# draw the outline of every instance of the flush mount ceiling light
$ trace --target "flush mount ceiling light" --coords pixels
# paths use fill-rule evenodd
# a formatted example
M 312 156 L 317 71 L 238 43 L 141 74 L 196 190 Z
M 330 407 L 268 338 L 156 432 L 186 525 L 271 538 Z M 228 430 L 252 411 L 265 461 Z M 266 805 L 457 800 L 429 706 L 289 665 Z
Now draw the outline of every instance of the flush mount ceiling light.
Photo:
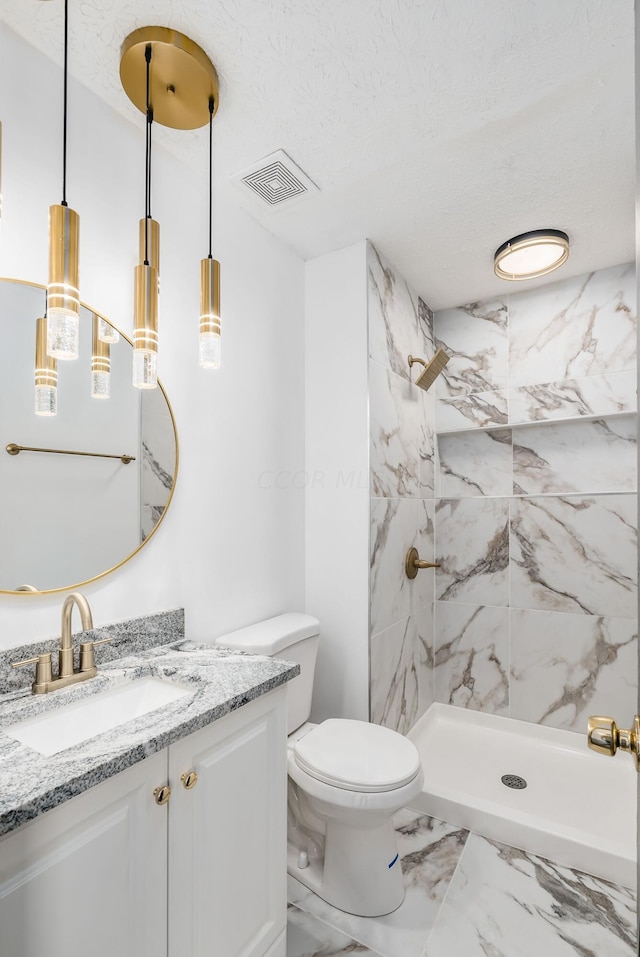
M 559 230 L 551 229 L 541 229 L 527 232 L 514 237 L 500 246 L 494 255 L 494 271 L 498 277 L 506 280 L 519 281 L 543 276 L 562 266 L 569 257 L 569 239 L 567 234 Z
M 139 28 L 126 38 L 121 47 L 120 78 L 126 93 L 137 108 L 146 115 L 147 125 L 146 192 L 145 220 L 141 221 L 140 244 L 140 265 L 136 267 L 135 283 L 134 385 L 139 388 L 153 388 L 157 384 L 156 361 L 158 342 L 157 328 L 159 257 L 159 226 L 151 217 L 151 128 L 153 121 L 177 130 L 192 130 L 209 124 L 209 255 L 201 264 L 200 365 L 211 368 L 219 367 L 220 327 L 220 265 L 211 255 L 211 124 L 219 104 L 219 84 L 215 67 L 205 52 L 187 36 L 169 28 L 153 26 Z

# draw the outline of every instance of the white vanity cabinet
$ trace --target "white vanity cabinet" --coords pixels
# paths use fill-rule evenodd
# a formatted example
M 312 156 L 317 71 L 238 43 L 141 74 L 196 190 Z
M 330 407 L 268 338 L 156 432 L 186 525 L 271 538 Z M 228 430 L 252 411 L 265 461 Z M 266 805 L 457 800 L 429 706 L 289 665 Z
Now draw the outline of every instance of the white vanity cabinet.
M 286 688 L 282 686 L 94 787 L 0 839 L 0 957 L 225 957 L 284 957 L 286 916 Z M 158 806 L 153 789 L 168 783 L 172 789 L 168 803 Z M 198 774 L 195 785 L 185 776 L 191 772 Z
M 202 730 L 185 738 L 169 748 L 169 778 L 173 789 L 169 804 L 169 957 L 264 957 L 286 928 L 286 715 L 284 706 L 274 709 L 271 693 Z M 181 781 L 182 775 L 194 770 L 199 777 L 195 786 L 188 791 Z

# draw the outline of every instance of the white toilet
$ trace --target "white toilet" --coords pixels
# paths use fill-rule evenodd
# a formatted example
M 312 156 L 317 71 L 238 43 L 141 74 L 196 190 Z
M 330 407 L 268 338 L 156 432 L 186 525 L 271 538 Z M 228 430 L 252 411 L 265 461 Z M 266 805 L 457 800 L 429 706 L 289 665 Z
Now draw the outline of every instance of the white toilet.
M 314 672 L 320 627 L 318 620 L 308 615 L 289 613 L 258 623 L 219 638 L 215 644 L 260 655 L 276 656 L 300 664 L 301 674 L 288 684 L 288 749 L 289 795 L 288 872 L 326 901 L 343 911 L 363 916 L 379 916 L 394 911 L 404 900 L 404 887 L 392 816 L 422 790 L 423 774 L 417 749 L 410 741 L 395 731 L 370 723 L 348 719 L 328 719 L 318 725 L 306 723 L 310 713 Z

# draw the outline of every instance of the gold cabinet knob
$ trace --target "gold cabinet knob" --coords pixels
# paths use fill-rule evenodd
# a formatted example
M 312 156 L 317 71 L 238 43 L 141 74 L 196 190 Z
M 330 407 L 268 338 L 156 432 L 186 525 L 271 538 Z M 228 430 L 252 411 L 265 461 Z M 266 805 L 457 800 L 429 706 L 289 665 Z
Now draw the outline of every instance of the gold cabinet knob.
M 195 787 L 197 783 L 198 779 L 198 774 L 194 771 L 189 771 L 191 772 L 186 772 L 181 775 L 181 781 L 185 789 L 189 790 Z
M 640 716 L 636 715 L 631 729 L 619 729 L 614 719 L 608 716 L 590 716 L 588 722 L 588 746 L 599 754 L 607 756 L 615 756 L 618 749 L 629 752 L 634 758 L 636 770 L 640 770 Z
M 168 785 L 164 785 L 155 788 L 153 792 L 154 797 L 157 804 L 161 806 L 165 805 L 168 802 L 171 795 L 171 787 Z
M 406 553 L 405 562 L 405 571 L 407 578 L 414 580 L 419 569 L 436 568 L 440 568 L 440 563 L 432 563 L 420 559 L 418 551 L 415 547 L 411 547 Z

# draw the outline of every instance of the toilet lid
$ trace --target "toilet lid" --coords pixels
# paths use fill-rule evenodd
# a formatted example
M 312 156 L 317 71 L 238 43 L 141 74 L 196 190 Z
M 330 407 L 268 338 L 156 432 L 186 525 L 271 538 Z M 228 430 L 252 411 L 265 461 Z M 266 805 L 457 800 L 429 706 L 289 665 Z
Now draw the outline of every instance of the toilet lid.
M 296 762 L 301 769 L 318 780 L 342 789 L 367 792 L 377 792 L 393 790 L 410 782 L 420 771 L 420 759 L 415 745 L 397 732 L 381 726 L 351 719 L 328 719 L 313 729 L 294 745 L 294 755 Z

